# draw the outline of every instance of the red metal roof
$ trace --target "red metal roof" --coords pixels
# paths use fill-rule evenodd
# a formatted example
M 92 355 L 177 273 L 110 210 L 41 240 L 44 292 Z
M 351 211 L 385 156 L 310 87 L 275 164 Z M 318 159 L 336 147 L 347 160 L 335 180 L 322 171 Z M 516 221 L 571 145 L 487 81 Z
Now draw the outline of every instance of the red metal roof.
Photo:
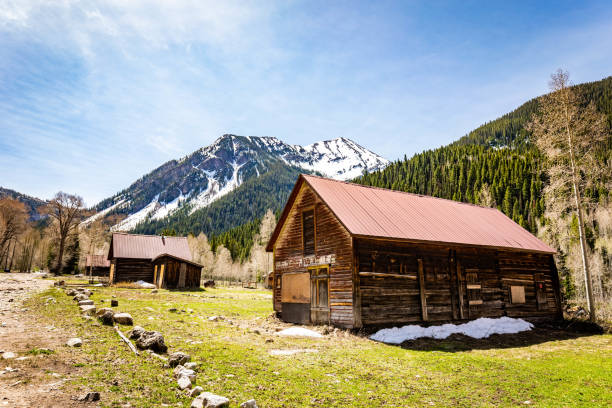
M 106 257 L 105 255 L 87 255 L 86 258 L 86 267 L 110 267 L 110 262 Z
M 301 175 L 295 187 L 303 180 L 315 191 L 352 235 L 359 236 L 367 236 L 421 242 L 425 241 L 476 246 L 480 246 L 515 249 L 552 253 L 556 251 L 496 209 L 432 197 L 366 186 L 307 175 Z M 269 250 L 278 234 L 276 230 L 268 246 Z M 290 200 L 295 199 L 295 188 Z M 279 224 L 283 222 L 285 217 L 281 217 Z
M 120 258 L 152 259 L 161 254 L 167 254 L 190 261 L 192 259 L 188 244 L 187 237 L 172 237 L 152 235 L 141 235 L 122 233 L 113 233 L 109 252 L 108 259 Z

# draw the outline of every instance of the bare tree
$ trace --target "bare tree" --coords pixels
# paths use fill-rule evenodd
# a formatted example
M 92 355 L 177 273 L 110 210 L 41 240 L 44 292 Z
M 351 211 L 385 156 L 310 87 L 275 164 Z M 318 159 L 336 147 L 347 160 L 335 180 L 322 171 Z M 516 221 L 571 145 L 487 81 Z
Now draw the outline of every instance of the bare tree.
M 0 200 L 0 263 L 6 267 L 9 255 L 10 244 L 13 242 L 13 249 L 16 244 L 17 236 L 24 230 L 27 219 L 27 214 L 25 205 L 21 202 L 10 198 L 5 198 Z
M 106 229 L 101 220 L 97 220 L 86 225 L 81 224 L 81 233 L 82 237 L 81 240 L 88 248 L 87 254 L 90 260 L 89 270 L 88 272 L 91 280 L 92 276 L 94 254 L 98 254 L 101 248 L 105 244 L 106 236 L 105 237 Z
M 78 228 L 80 220 L 81 212 L 83 208 L 83 199 L 78 196 L 69 194 L 62 192 L 58 192 L 53 199 L 51 199 L 46 207 L 45 212 L 55 220 L 56 224 L 59 241 L 58 257 L 54 273 L 60 275 L 67 238 Z
M 551 182 L 545 189 L 550 199 L 563 204 L 563 197 L 572 197 L 574 209 L 578 220 L 578 228 L 587 304 L 591 319 L 595 318 L 595 310 L 585 234 L 584 209 L 588 203 L 583 197 L 586 188 L 606 182 L 610 170 L 598 156 L 608 139 L 609 135 L 605 116 L 597 111 L 592 102 L 585 106 L 581 102 L 571 87 L 568 73 L 560 69 L 552 75 L 549 85 L 552 92 L 539 100 L 539 111 L 532 119 L 527 128 L 533 132 L 534 142 L 547 158 L 546 168 Z

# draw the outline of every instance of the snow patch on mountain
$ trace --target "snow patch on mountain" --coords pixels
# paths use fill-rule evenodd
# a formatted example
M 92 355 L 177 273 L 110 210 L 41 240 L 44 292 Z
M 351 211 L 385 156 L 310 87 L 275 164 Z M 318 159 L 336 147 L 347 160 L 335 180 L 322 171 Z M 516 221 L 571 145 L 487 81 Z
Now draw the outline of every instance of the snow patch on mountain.
M 115 231 L 128 231 L 147 219 L 164 219 L 187 204 L 190 212 L 205 207 L 239 187 L 246 180 L 257 177 L 264 173 L 275 163 L 282 163 L 339 180 L 347 180 L 360 176 L 365 170 L 372 172 L 386 167 L 390 162 L 345 137 L 315 143 L 305 146 L 287 144 L 275 137 L 266 137 L 223 135 L 212 144 L 180 159 L 166 163 L 142 178 L 110 200 L 111 205 L 91 217 L 88 222 L 101 218 L 116 210 L 128 211 L 127 218 L 111 228 Z M 133 202 L 149 202 L 144 207 L 136 206 Z M 156 194 L 151 201 L 152 194 Z

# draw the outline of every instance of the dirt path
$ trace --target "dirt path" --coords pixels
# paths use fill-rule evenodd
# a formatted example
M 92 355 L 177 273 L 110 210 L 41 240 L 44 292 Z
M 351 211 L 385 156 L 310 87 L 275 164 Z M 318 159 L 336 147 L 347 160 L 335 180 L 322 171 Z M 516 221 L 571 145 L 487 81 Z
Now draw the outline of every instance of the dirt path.
M 53 280 L 42 279 L 37 274 L 14 274 L 0 273 L 0 407 L 64 407 L 83 406 L 83 403 L 72 400 L 71 396 L 60 390 L 65 381 L 78 374 L 70 357 L 71 352 L 64 344 L 70 335 L 63 330 L 53 326 L 53 322 L 39 321 L 22 303 L 34 294 L 42 291 L 53 285 Z M 40 349 L 47 349 L 51 352 Z

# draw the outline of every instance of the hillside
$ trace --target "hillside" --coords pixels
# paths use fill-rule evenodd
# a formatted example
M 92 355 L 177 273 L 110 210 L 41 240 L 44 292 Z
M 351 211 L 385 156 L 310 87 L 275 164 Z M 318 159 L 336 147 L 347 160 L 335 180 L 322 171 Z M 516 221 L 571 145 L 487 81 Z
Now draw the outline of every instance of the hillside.
M 38 198 L 23 194 L 13 190 L 0 187 L 0 199 L 8 197 L 9 198 L 17 200 L 25 204 L 31 220 L 35 221 L 41 219 L 41 214 L 40 216 L 39 210 L 42 206 L 47 205 L 45 201 Z
M 346 138 L 340 138 L 316 143 L 306 146 L 290 145 L 272 137 L 237 136 L 228 134 L 220 137 L 214 143 L 178 160 L 169 161 L 136 181 L 129 187 L 95 206 L 96 213 L 84 223 L 103 218 L 116 230 L 133 230 L 138 226 L 138 231 L 152 231 L 160 225 L 171 226 L 182 231 L 187 224 L 192 226 L 191 231 L 199 232 L 196 227 L 208 232 L 219 229 L 226 230 L 236 225 L 235 218 L 223 217 L 210 222 L 205 220 L 206 216 L 198 211 L 227 196 L 245 183 L 252 181 L 255 185 L 268 182 L 263 177 L 268 174 L 284 175 L 298 169 L 303 172 L 317 172 L 336 179 L 348 179 L 356 177 L 365 170 L 374 171 L 387 165 L 388 161 Z M 282 206 L 280 191 L 270 197 L 254 197 L 259 193 L 255 187 L 250 187 L 249 199 L 255 202 L 265 202 L 273 208 Z M 244 223 L 245 218 L 239 214 L 237 219 Z M 265 186 L 260 191 L 271 192 Z M 244 202 L 239 197 L 237 202 Z

